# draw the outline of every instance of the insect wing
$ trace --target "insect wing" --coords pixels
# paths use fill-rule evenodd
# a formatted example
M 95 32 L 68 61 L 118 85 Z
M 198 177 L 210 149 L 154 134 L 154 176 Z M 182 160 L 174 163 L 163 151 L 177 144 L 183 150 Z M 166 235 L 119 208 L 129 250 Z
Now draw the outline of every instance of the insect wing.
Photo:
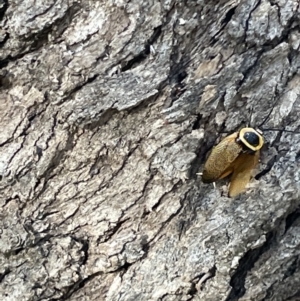
M 230 183 L 229 191 L 229 195 L 230 197 L 234 197 L 244 191 L 246 186 L 249 182 L 251 178 L 251 172 L 255 167 L 258 163 L 259 159 L 259 151 L 257 151 L 253 154 L 241 153 L 237 159 L 235 160 L 233 168 L 233 172 Z
M 243 148 L 236 142 L 236 138 L 238 137 L 238 133 L 233 133 L 235 134 L 230 135 L 222 140 L 218 145 L 214 147 L 205 164 L 203 172 L 202 179 L 204 183 L 210 183 L 225 177 L 233 172 L 235 164 L 233 164 L 240 154 Z

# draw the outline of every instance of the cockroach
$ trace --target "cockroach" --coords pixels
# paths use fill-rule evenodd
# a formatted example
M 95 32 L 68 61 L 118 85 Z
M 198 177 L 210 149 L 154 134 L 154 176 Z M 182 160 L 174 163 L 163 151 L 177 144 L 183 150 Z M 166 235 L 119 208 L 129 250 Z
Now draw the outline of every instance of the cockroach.
M 252 171 L 258 164 L 260 155 L 260 151 L 264 143 L 263 133 L 261 130 L 250 127 L 246 127 L 232 134 L 223 139 L 219 144 L 214 147 L 205 163 L 202 175 L 202 181 L 205 183 L 213 183 L 228 176 L 231 176 L 229 190 L 229 197 L 234 197 L 243 192 L 246 186 L 250 182 Z M 298 133 L 298 132 L 282 129 L 263 129 L 263 131 L 276 131 Z M 260 126 L 269 118 L 271 111 L 267 117 Z

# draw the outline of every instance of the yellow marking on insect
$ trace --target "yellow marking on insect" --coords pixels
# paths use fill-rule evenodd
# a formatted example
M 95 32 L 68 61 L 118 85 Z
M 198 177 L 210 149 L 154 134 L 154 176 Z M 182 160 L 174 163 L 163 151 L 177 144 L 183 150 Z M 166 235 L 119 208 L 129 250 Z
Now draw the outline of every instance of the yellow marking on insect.
M 244 128 L 237 132 L 232 134 L 223 139 L 220 143 L 213 148 L 204 166 L 202 177 L 203 183 L 211 183 L 231 175 L 229 191 L 229 196 L 234 197 L 244 191 L 246 186 L 251 178 L 251 172 L 255 167 L 259 160 L 259 151 L 264 143 L 262 132 L 251 128 Z

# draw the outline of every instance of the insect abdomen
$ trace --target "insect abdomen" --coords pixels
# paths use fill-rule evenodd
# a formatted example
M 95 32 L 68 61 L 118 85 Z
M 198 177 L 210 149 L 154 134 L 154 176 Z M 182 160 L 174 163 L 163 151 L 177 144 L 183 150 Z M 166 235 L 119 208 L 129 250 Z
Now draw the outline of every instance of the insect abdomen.
M 238 157 L 242 150 L 242 146 L 234 141 L 236 140 L 238 134 L 234 133 L 223 140 L 213 149 L 206 162 L 204 168 L 203 172 L 202 179 L 204 183 L 210 183 L 227 176 L 233 172 L 233 168 L 232 163 Z

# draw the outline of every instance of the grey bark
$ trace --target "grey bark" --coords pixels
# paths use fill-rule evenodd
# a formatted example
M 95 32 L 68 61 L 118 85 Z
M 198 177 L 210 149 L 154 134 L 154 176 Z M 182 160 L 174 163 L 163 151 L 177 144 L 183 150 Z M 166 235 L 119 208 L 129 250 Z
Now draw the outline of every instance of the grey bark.
M 299 131 L 300 94 L 300 14 L 299 1 L 287 0 L 176 1 L 172 0 L 151 1 L 25 0 L 0 0 L 0 126 L 0 236 L 0 300 L 165 300 L 294 300 L 300 300 L 300 134 L 280 131 L 265 131 L 265 143 L 256 175 L 245 193 L 234 199 L 226 197 L 228 180 L 217 182 L 216 186 L 203 184 L 196 173 L 201 171 L 209 150 L 226 135 L 248 125 L 257 126 L 266 121 L 262 128 L 278 128 Z

